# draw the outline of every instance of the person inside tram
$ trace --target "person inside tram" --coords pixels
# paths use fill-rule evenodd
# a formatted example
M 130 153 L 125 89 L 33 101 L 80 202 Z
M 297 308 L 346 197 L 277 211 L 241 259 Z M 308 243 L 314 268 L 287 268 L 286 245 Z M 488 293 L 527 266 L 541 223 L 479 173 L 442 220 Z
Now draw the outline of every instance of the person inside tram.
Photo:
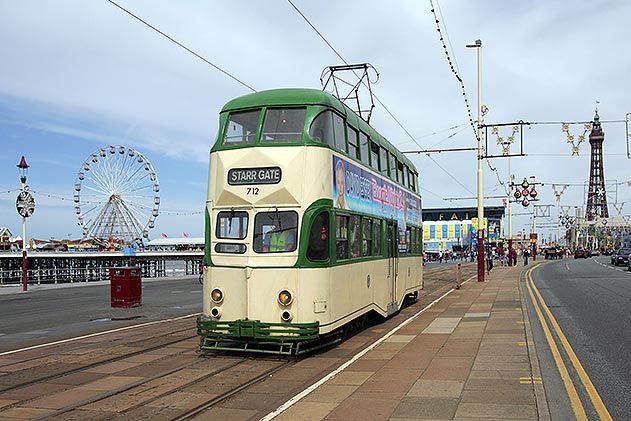
M 263 241 L 263 252 L 272 252 L 293 251 L 295 248 L 295 228 L 282 229 L 281 219 L 275 218 L 272 229 L 265 234 Z

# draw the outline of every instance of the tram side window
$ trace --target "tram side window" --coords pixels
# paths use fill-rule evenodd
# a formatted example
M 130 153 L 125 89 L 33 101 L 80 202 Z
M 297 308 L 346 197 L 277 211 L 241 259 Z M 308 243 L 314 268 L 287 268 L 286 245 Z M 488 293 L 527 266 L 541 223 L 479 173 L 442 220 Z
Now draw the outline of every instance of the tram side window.
M 254 110 L 250 111 L 235 112 L 230 114 L 228 124 L 225 131 L 224 140 L 224 144 L 231 145 L 249 143 L 254 143 L 256 136 L 256 132 L 259 118 L 260 110 Z
M 380 148 L 378 144 L 374 142 L 370 142 L 371 165 L 372 168 L 377 171 L 381 171 L 381 165 L 380 156 L 379 154 Z
M 369 140 L 367 136 L 362 132 L 360 132 L 359 135 L 360 148 L 361 156 L 361 160 L 364 164 L 369 165 Z
M 309 131 L 309 135 L 316 141 L 324 143 L 334 147 L 335 145 L 333 127 L 333 119 L 331 111 L 324 111 L 317 116 L 312 123 Z
M 411 170 L 410 169 L 409 176 L 409 182 L 411 190 L 415 191 L 416 193 L 416 174 Z
M 318 214 L 313 220 L 310 232 L 309 242 L 307 250 L 307 258 L 312 261 L 327 261 L 329 258 L 328 237 L 329 227 L 329 215 L 326 211 Z
M 255 217 L 254 224 L 254 241 L 253 248 L 256 253 L 266 253 L 289 252 L 296 250 L 297 240 L 298 214 L 294 211 L 274 211 L 272 212 L 258 212 Z
M 346 152 L 346 145 L 345 134 L 344 121 L 342 117 L 337 114 L 332 113 L 333 117 L 333 127 L 335 142 L 335 147 L 342 152 Z
M 389 174 L 392 180 L 398 181 L 397 176 L 397 167 L 396 165 L 397 161 L 395 156 L 391 153 L 389 153 Z
M 375 220 L 373 224 L 373 245 L 372 254 L 378 256 L 376 255 L 381 255 L 381 220 Z
M 353 128 L 347 124 L 348 151 L 349 155 L 353 158 L 359 158 L 358 131 Z
M 401 162 L 397 161 L 397 178 L 400 183 L 405 186 L 406 184 L 406 179 L 405 175 L 406 175 L 404 163 L 403 165 Z
M 344 259 L 348 259 L 348 232 L 349 216 L 337 215 L 336 218 L 336 258 L 339 260 Z
M 402 184 L 405 184 L 404 179 L 404 167 L 402 163 L 397 160 L 396 163 L 396 180 Z
M 216 230 L 215 234 L 217 238 L 224 239 L 243 239 L 247 236 L 248 220 L 248 213 L 246 212 L 223 211 L 218 213 L 217 219 Z
M 350 250 L 351 258 L 356 258 L 360 256 L 360 217 L 356 215 L 350 216 Z
M 362 218 L 362 231 L 363 235 L 362 242 L 362 256 L 370 256 L 372 252 L 372 235 L 373 227 L 372 229 L 373 220 L 366 218 Z
M 388 170 L 388 153 L 386 149 L 382 147 L 379 147 L 380 169 L 381 174 L 387 176 L 389 175 Z
M 263 142 L 294 142 L 298 143 L 301 141 L 304 124 L 306 108 L 296 108 L 294 109 L 268 109 L 266 113 L 261 140 Z

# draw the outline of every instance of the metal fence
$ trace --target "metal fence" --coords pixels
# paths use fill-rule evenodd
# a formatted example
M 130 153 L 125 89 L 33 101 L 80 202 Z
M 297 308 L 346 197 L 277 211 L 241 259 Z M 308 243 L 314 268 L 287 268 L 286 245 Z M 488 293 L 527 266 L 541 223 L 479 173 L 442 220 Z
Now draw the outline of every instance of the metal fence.
M 202 255 L 176 255 L 162 256 L 158 255 L 129 258 L 124 256 L 79 256 L 75 255 L 53 256 L 39 256 L 28 259 L 28 284 L 89 282 L 109 280 L 109 269 L 113 267 L 130 266 L 137 266 L 141 268 L 143 278 L 192 275 L 199 274 L 201 269 Z M 0 285 L 21 284 L 22 278 L 21 257 L 13 256 L 3 256 L 0 260 Z

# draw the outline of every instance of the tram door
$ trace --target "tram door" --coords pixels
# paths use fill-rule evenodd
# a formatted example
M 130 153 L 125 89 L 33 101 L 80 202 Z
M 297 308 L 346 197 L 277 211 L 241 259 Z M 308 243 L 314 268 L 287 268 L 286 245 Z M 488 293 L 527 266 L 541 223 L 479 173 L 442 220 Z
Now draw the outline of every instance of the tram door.
M 396 293 L 397 289 L 398 267 L 398 226 L 397 221 L 392 220 L 388 221 L 387 234 L 388 266 L 388 295 L 389 301 L 387 311 L 389 315 L 395 313 L 398 307 L 396 302 L 397 298 Z

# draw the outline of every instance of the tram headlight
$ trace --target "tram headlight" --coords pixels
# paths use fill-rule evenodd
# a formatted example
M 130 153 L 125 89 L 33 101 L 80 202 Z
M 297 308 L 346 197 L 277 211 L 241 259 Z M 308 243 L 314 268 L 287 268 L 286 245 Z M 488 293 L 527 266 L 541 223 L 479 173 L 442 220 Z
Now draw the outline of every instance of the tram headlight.
M 291 292 L 287 290 L 283 290 L 279 292 L 278 297 L 278 301 L 281 305 L 286 306 L 290 305 L 293 301 L 293 296 Z
M 222 290 L 218 288 L 214 288 L 211 292 L 210 297 L 213 302 L 217 304 L 221 303 L 224 299 L 224 295 Z

